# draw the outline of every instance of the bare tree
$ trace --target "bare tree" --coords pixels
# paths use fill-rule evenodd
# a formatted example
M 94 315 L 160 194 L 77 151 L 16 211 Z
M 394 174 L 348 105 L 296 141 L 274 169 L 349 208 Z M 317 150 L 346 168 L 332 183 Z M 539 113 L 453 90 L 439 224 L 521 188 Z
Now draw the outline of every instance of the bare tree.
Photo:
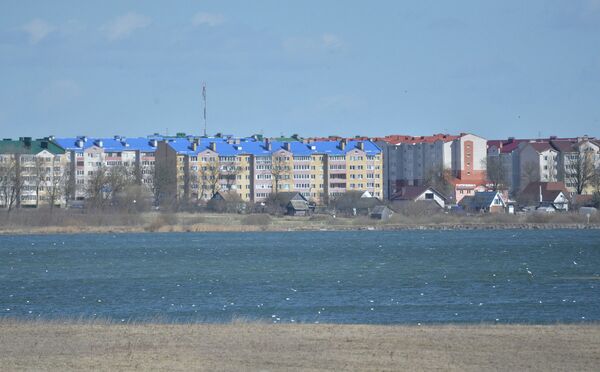
M 3 160 L 0 172 L 0 181 L 1 193 L 4 201 L 3 204 L 7 209 L 7 213 L 9 213 L 15 208 L 19 208 L 22 190 L 24 185 L 23 170 L 20 153 L 13 154 L 8 154 L 3 156 Z
M 36 196 L 36 208 L 39 207 L 40 193 L 43 188 L 48 186 L 47 182 L 48 182 L 51 175 L 52 170 L 50 167 L 46 158 L 36 156 L 33 161 L 32 174 L 35 188 Z
M 102 165 L 93 172 L 88 181 L 86 189 L 87 199 L 90 206 L 94 208 L 103 208 L 108 202 L 108 170 L 106 166 Z
M 500 157 L 498 156 L 487 156 L 485 163 L 486 172 L 488 180 L 492 186 L 493 191 L 503 190 L 507 189 L 509 185 L 508 174 L 507 170 L 504 166 Z
M 200 182 L 199 182 L 201 190 L 201 199 L 210 199 L 219 191 L 220 187 L 220 183 L 221 171 L 219 162 L 217 157 L 211 157 L 211 159 L 201 166 Z
M 12 155 L 0 155 L 0 204 L 3 206 L 8 208 L 9 204 L 9 197 L 11 193 L 12 187 L 12 172 L 14 171 L 13 166 L 13 159 Z
M 103 208 L 109 205 L 118 206 L 119 202 L 128 187 L 135 184 L 135 176 L 129 168 L 124 166 L 116 166 L 109 168 L 104 165 L 100 165 L 96 170 L 89 180 L 87 191 L 89 203 L 92 207 Z
M 165 164 L 156 162 L 154 169 L 154 177 L 152 189 L 155 205 L 160 205 L 165 199 L 169 199 L 173 200 L 175 198 L 177 185 L 176 174 L 176 169 Z
M 535 162 L 531 161 L 524 164 L 521 170 L 522 174 L 522 180 L 525 181 L 520 189 L 523 189 L 532 182 L 536 182 L 540 181 L 540 174 L 538 166 Z
M 581 195 L 586 188 L 590 185 L 593 180 L 595 168 L 594 169 L 593 155 L 593 151 L 589 150 L 582 150 L 570 155 L 570 159 L 566 173 L 566 180 L 574 187 L 577 194 Z
M 598 194 L 600 194 L 600 164 L 599 164 L 595 167 L 594 172 L 594 174 L 591 183 L 594 189 L 594 192 Z
M 50 179 L 50 183 L 47 192 L 50 209 L 52 211 L 56 204 L 64 198 L 66 198 L 69 193 L 68 170 L 66 167 L 62 167 L 60 161 L 57 157 L 54 157 L 52 161 L 52 175 Z
M 442 166 L 438 166 L 436 167 L 432 167 L 426 170 L 424 174 L 423 182 L 425 186 L 431 187 L 442 193 L 446 195 L 453 195 L 453 186 L 451 182 L 452 178 L 452 171 Z
M 274 192 L 276 195 L 279 191 L 281 182 L 290 178 L 291 170 L 289 163 L 289 157 L 285 155 L 279 154 L 273 156 L 271 166 L 271 170 L 272 178 L 274 182 Z

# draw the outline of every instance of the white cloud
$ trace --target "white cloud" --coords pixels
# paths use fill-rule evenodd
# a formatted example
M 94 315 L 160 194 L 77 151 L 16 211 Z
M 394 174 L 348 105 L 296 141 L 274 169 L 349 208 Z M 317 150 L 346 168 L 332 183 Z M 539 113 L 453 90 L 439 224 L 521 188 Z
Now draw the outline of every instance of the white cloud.
M 112 41 L 123 39 L 129 37 L 134 31 L 148 27 L 152 21 L 149 17 L 131 12 L 117 17 L 102 27 L 102 30 L 106 32 L 108 39 Z
M 36 18 L 25 24 L 21 28 L 21 30 L 29 35 L 29 39 L 31 44 L 36 44 L 41 41 L 54 31 L 55 27 L 45 21 L 41 19 Z
M 329 33 L 326 33 L 321 36 L 322 45 L 327 49 L 330 50 L 338 50 L 345 46 L 343 42 L 337 35 Z
M 197 26 L 206 25 L 212 27 L 222 24 L 225 20 L 223 16 L 219 14 L 209 13 L 204 12 L 196 13 L 192 19 L 192 25 Z
M 57 106 L 63 105 L 81 96 L 82 94 L 82 90 L 78 83 L 72 80 L 66 79 L 58 80 L 51 82 L 48 86 L 41 90 L 39 98 L 42 106 L 47 109 Z

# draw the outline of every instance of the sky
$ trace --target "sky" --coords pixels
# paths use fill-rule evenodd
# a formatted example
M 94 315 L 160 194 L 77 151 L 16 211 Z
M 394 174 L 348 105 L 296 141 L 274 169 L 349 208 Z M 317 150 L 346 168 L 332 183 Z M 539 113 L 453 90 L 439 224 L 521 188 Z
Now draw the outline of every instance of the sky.
M 271 136 L 298 134 L 304 136 L 414 134 L 471 132 L 487 138 L 600 135 L 600 0 L 406 1 L 298 0 L 98 1 L 51 1 L 1 0 L 0 25 L 0 138 L 28 136 L 140 136 L 181 132 L 200 135 L 203 129 L 202 83 L 206 82 L 208 134 L 221 133 L 243 136 L 259 133 Z

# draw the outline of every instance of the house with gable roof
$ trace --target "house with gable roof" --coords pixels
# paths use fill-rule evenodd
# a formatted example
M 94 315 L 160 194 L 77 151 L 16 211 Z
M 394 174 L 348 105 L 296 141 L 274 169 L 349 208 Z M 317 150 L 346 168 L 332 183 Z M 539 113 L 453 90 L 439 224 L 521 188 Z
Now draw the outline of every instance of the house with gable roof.
M 568 192 L 563 182 L 532 182 L 521 192 L 521 198 L 526 201 L 529 200 L 529 204 L 537 209 L 541 208 L 547 211 L 569 211 L 570 201 L 568 197 Z
M 465 197 L 460 201 L 459 205 L 463 207 L 466 211 L 481 213 L 505 213 L 507 210 L 507 204 L 500 192 L 494 191 L 487 191 L 483 192 L 476 192 L 474 195 Z

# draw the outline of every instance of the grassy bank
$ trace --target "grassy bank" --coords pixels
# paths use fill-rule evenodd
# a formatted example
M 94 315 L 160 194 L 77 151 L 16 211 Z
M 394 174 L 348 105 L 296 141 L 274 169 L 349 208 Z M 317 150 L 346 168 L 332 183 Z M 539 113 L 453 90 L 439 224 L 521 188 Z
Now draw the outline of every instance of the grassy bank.
M 364 216 L 354 217 L 334 217 L 327 215 L 315 215 L 308 217 L 270 216 L 265 214 L 251 215 L 208 213 L 168 213 L 148 212 L 132 214 L 122 213 L 90 212 L 57 210 L 52 213 L 48 211 L 22 210 L 10 214 L 0 213 L 0 234 L 73 233 L 169 232 L 235 232 L 258 231 L 308 231 L 331 230 L 358 230 L 362 229 L 377 230 L 426 229 L 508 229 L 600 228 L 600 220 L 597 215 L 591 219 L 589 225 L 586 217 L 577 214 L 533 215 L 489 215 L 463 216 L 443 214 L 416 216 L 407 216 L 397 213 L 388 221 L 378 221 Z
M 600 325 L 567 325 L 533 326 L 524 325 L 424 326 L 312 325 L 279 325 L 244 323 L 175 325 L 159 324 L 116 325 L 97 323 L 67 323 L 25 322 L 2 320 L 0 324 L 0 364 L 3 370 L 208 370 L 378 370 L 554 370 L 596 371 L 600 363 Z

